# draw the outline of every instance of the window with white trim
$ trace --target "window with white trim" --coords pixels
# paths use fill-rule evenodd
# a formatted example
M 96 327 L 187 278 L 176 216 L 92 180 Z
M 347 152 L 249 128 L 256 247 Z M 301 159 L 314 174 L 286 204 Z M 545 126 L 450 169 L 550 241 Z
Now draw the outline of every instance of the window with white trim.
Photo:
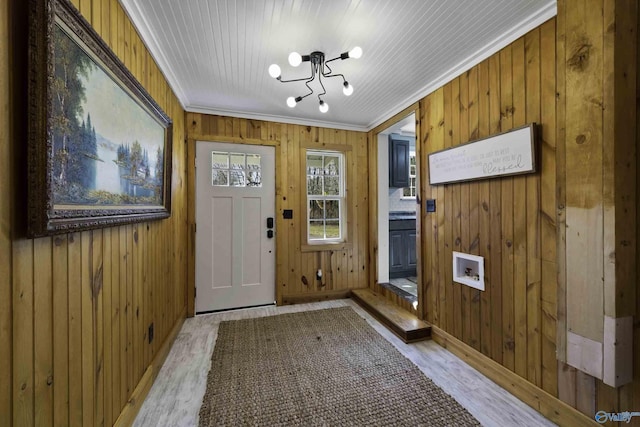
M 415 199 L 416 197 L 416 156 L 415 152 L 411 152 L 410 155 L 409 183 L 409 187 L 403 188 L 403 198 L 411 199 Z
M 331 151 L 307 150 L 306 155 L 307 218 L 307 243 L 312 244 L 320 244 L 344 242 L 346 237 L 345 228 L 345 212 L 346 208 L 345 199 L 345 157 L 343 153 Z

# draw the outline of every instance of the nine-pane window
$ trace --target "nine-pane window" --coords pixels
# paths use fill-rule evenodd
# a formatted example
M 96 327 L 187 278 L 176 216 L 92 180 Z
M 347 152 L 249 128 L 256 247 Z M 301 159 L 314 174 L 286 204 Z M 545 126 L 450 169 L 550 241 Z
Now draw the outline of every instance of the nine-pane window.
M 306 154 L 307 208 L 307 228 L 308 232 L 307 237 L 309 243 L 327 243 L 344 241 L 344 235 L 345 185 L 344 153 L 329 151 L 316 151 L 308 150 Z

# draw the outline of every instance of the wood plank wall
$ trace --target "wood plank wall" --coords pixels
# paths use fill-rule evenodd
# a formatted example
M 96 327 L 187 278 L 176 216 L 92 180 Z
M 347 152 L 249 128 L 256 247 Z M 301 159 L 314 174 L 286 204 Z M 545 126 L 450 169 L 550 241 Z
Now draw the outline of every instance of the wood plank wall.
M 564 344 L 568 330 L 598 342 L 603 341 L 603 316 L 618 317 L 634 316 L 633 382 L 617 388 L 610 387 L 599 380 L 559 361 L 559 397 L 588 415 L 600 410 L 615 412 L 633 410 L 626 408 L 640 407 L 640 323 L 638 319 L 640 296 L 637 291 L 637 242 L 638 222 L 636 162 L 628 162 L 636 156 L 639 137 L 637 123 L 636 88 L 640 86 L 640 80 L 637 75 L 640 19 L 636 0 L 593 0 L 574 2 L 558 1 L 558 29 L 557 46 L 558 66 L 558 112 L 565 118 L 562 132 L 558 132 L 558 180 L 560 211 L 558 252 L 561 256 L 558 280 L 559 290 L 558 321 L 558 358 L 566 361 Z M 636 416 L 630 424 L 640 426 L 640 420 Z
M 276 146 L 276 295 L 278 304 L 316 300 L 347 295 L 348 290 L 367 287 L 369 270 L 368 251 L 368 225 L 369 203 L 367 135 L 363 132 L 359 132 L 210 115 L 195 113 L 186 113 L 186 123 L 189 151 L 189 177 L 195 177 L 192 158 L 196 140 L 266 145 Z M 348 167 L 352 172 L 352 182 L 347 182 L 347 198 L 349 214 L 348 233 L 352 240 L 348 248 L 336 250 L 302 251 L 301 227 L 307 215 L 301 209 L 306 185 L 300 158 L 301 147 L 311 147 L 321 149 L 326 145 L 346 146 L 350 150 Z M 283 220 L 283 209 L 293 209 L 293 220 Z M 315 280 L 317 269 L 322 269 L 324 273 L 322 282 Z M 190 305 L 189 314 L 193 313 L 193 300 L 191 295 L 188 300 Z M 194 272 L 193 256 L 191 257 L 190 274 Z M 189 202 L 192 215 L 195 207 L 194 202 Z M 189 220 L 192 224 L 196 219 L 190 216 Z M 190 199 L 195 200 L 194 195 L 190 193 Z
M 24 22 L 24 6 L 22 11 L 14 11 L 15 7 L 14 2 L 7 0 L 0 0 L 0 162 L 2 166 L 0 170 L 0 366 L 4 367 L 0 372 L 0 424 L 11 425 L 12 413 L 12 307 L 11 271 L 12 267 L 11 248 L 11 202 L 14 191 L 12 186 L 13 182 L 8 163 L 13 151 L 10 143 L 15 132 L 13 111 L 15 96 L 11 94 L 16 82 L 10 71 L 10 66 L 15 66 L 14 62 L 15 50 L 18 46 L 13 44 L 14 38 L 12 34 L 13 30 L 10 17 L 17 17 Z
M 438 211 L 434 214 L 423 213 L 427 257 L 422 260 L 424 274 L 421 301 L 426 307 L 427 320 L 551 394 L 557 395 L 557 382 L 555 348 L 556 276 L 557 272 L 555 203 L 556 165 L 555 20 L 552 19 L 423 99 L 420 104 L 421 120 L 420 151 L 425 154 L 516 128 L 532 122 L 542 123 L 540 145 L 541 158 L 540 171 L 536 174 L 430 187 L 427 179 L 423 180 L 423 199 L 435 198 Z M 452 251 L 482 255 L 485 259 L 485 292 L 452 282 L 450 275 Z M 428 177 L 428 163 L 424 161 L 421 168 L 421 176 Z
M 172 201 L 172 215 L 170 219 L 68 234 L 31 240 L 22 237 L 23 189 L 19 183 L 23 174 L 26 119 L 24 100 L 27 28 L 26 2 L 0 0 L 0 222 L 0 420 L 0 425 L 30 426 L 59 425 L 112 425 L 126 406 L 136 405 L 130 400 L 134 390 L 175 325 L 180 323 L 185 313 L 186 266 L 187 252 L 184 112 L 117 0 L 73 0 L 75 5 L 174 122 Z M 154 341 L 148 345 L 147 330 L 150 323 L 154 323 Z
M 557 360 L 556 334 L 565 318 L 566 295 L 562 291 L 566 280 L 567 262 L 591 269 L 572 252 L 569 260 L 564 237 L 565 223 L 566 177 L 575 181 L 579 173 L 601 181 L 608 165 L 600 165 L 600 178 L 594 177 L 592 168 L 585 168 L 574 158 L 570 160 L 565 145 L 566 129 L 584 122 L 585 116 L 576 103 L 584 98 L 584 93 L 567 74 L 567 63 L 580 41 L 565 39 L 565 19 L 572 14 L 591 10 L 595 16 L 589 31 L 606 38 L 614 26 L 604 18 L 612 19 L 612 2 L 590 0 L 577 4 L 560 1 L 558 15 L 424 98 L 420 102 L 420 157 L 426 160 L 429 153 L 509 130 L 533 122 L 540 123 L 539 170 L 536 174 L 440 186 L 428 186 L 428 163 L 423 160 L 421 168 L 422 199 L 436 198 L 437 213 L 422 215 L 426 257 L 422 257 L 423 276 L 419 304 L 424 304 L 427 320 L 548 393 L 559 398 L 591 418 L 599 410 L 617 412 L 640 406 L 638 322 L 636 308 L 634 361 L 634 383 L 616 389 Z M 452 250 L 485 256 L 485 293 L 451 282 Z M 591 138 L 602 136 L 613 118 L 588 123 Z M 612 80 L 604 81 L 600 64 L 598 82 L 590 85 L 589 90 L 600 88 L 599 96 L 612 91 Z M 621 290 L 640 306 L 635 282 L 623 286 Z M 589 43 L 593 57 L 604 44 Z M 594 234 L 603 233 L 603 223 L 599 229 L 591 227 Z M 617 267 L 627 272 L 630 260 L 622 261 L 627 267 Z M 640 425 L 640 418 L 635 418 L 631 425 Z M 598 98 L 591 97 L 583 102 L 591 103 Z M 632 312 L 627 301 L 625 313 Z M 583 25 L 580 19 L 572 19 L 578 25 Z
M 633 341 L 633 383 L 625 386 L 620 390 L 618 407 L 622 408 L 633 407 L 640 407 L 640 299 L 640 289 L 636 280 L 635 295 L 635 311 Z M 636 91 L 640 86 L 640 45 L 640 11 L 637 11 L 637 15 L 636 19 L 637 25 L 636 38 L 637 36 L 636 73 Z M 636 246 L 640 241 L 640 198 L 636 193 Z M 636 149 L 640 144 L 640 108 L 636 108 Z M 636 279 L 640 277 L 640 250 L 636 247 Z M 636 150 L 636 171 L 640 171 L 640 157 Z M 640 173 L 636 173 L 636 189 L 640 189 Z M 640 422 L 636 418 L 635 423 L 635 427 L 640 427 Z

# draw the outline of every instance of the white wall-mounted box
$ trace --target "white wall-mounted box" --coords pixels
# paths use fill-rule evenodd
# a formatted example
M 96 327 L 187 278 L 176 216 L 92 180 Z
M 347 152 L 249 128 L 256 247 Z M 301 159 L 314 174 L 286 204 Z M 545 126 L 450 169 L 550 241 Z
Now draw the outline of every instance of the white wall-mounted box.
M 484 291 L 485 290 L 484 273 L 484 258 L 480 256 L 453 251 L 453 281 L 462 284 Z

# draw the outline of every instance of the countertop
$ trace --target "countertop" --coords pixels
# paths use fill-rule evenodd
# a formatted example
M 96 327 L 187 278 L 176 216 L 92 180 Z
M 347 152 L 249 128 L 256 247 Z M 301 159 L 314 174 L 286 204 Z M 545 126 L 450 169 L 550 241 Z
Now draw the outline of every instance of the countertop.
M 415 220 L 416 218 L 416 214 L 417 213 L 413 212 L 393 211 L 395 212 L 389 212 L 389 219 L 390 221 L 403 220 Z

